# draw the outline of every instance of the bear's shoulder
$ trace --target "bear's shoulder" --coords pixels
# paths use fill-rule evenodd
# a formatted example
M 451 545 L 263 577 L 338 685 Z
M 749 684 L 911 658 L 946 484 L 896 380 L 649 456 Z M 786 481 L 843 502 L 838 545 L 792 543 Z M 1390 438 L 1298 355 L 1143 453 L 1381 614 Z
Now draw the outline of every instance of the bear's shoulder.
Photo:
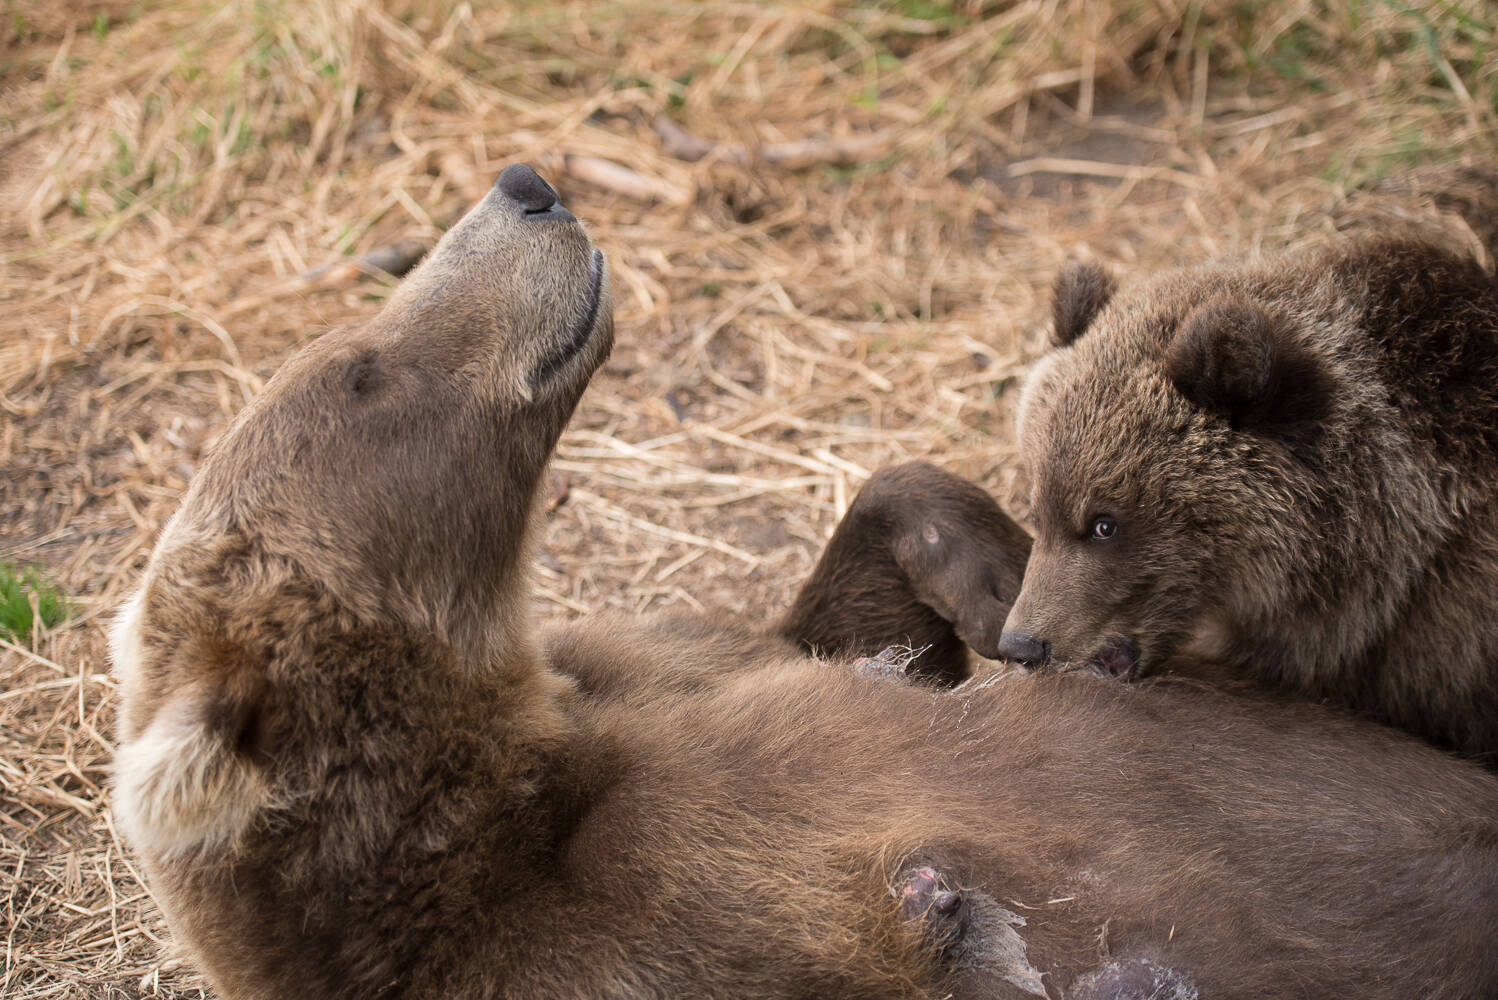
M 1356 324 L 1361 343 L 1354 345 L 1386 390 L 1389 402 L 1405 416 L 1413 431 L 1432 442 L 1444 460 L 1468 463 L 1498 463 L 1498 278 L 1471 256 L 1435 244 L 1411 240 L 1376 239 L 1357 242 L 1332 259 L 1327 272 L 1344 299 L 1357 307 Z

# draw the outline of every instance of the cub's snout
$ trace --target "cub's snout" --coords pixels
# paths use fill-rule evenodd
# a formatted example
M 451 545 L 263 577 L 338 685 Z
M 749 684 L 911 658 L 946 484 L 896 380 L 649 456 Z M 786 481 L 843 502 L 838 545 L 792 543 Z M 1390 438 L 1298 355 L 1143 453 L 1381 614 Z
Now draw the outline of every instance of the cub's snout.
M 1044 666 L 1049 662 L 1051 653 L 1050 643 L 1026 632 L 1014 631 L 1006 631 L 1002 633 L 998 652 L 1000 657 L 1028 668 L 1034 668 Z

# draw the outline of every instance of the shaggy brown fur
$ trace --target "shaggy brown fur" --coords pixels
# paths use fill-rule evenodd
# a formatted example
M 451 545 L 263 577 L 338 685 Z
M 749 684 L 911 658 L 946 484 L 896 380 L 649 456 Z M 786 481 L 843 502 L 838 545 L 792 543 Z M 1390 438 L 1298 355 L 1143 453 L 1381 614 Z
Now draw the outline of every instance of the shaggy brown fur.
M 885 997 L 1141 997 L 1157 978 L 1187 997 L 1487 997 L 1498 991 L 1498 779 L 1394 733 L 1313 705 L 1275 706 L 1184 686 L 1132 688 L 1081 676 L 1006 676 L 945 691 L 876 679 L 802 654 L 789 639 L 672 621 L 585 621 L 538 643 L 528 619 L 526 527 L 545 456 L 610 340 L 602 272 L 575 221 L 534 216 L 535 186 L 523 177 L 495 192 L 450 233 L 369 328 L 330 334 L 284 368 L 220 443 L 166 531 L 116 636 L 124 698 L 115 809 L 177 934 L 224 998 Z M 906 886 L 933 872 L 933 906 L 955 885 L 966 909 L 952 935 L 905 911 Z M 888 639 L 862 631 L 828 640 L 843 647 Z M 1017 575 L 1024 549 L 1001 556 Z
M 1033 482 L 1034 553 L 1005 629 L 1004 653 L 1024 661 L 1091 662 L 1124 675 L 1215 663 L 1262 682 L 1345 705 L 1498 766 L 1498 333 L 1498 279 L 1471 257 L 1426 242 L 1359 239 L 1252 264 L 1217 265 L 1164 275 L 1108 300 L 1074 291 L 1098 287 L 1102 278 L 1058 280 L 1059 315 L 1090 312 L 1033 371 L 1021 406 L 1021 448 Z

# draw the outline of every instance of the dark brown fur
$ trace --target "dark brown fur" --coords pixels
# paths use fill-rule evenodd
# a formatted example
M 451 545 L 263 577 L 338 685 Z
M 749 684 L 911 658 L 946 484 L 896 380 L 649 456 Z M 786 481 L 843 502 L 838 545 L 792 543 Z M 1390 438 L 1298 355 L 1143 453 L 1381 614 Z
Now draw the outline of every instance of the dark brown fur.
M 1118 673 L 1225 666 L 1241 677 L 1336 701 L 1448 747 L 1498 765 L 1498 413 L 1498 279 L 1471 257 L 1427 242 L 1355 239 L 1254 264 L 1217 265 L 1163 275 L 1100 306 L 1088 295 L 1057 313 L 1091 309 L 1088 331 L 1040 361 L 1025 392 L 1021 417 L 1022 452 L 1033 482 L 1034 552 L 1007 624 L 1006 650 L 1056 662 L 1102 662 Z M 1098 517 L 1111 519 L 1111 537 L 1090 537 Z
M 810 651 L 827 655 L 869 655 L 897 643 L 920 653 L 909 666 L 913 675 L 951 684 L 968 676 L 967 646 L 989 657 L 996 656 L 1001 624 L 1020 585 L 1030 539 L 980 487 L 924 463 L 911 462 L 877 472 L 858 494 L 778 631 Z
M 114 806 L 177 935 L 224 998 L 547 998 L 560 997 L 927 998 L 1136 997 L 1145 971 L 1216 997 L 1490 997 L 1498 988 L 1498 779 L 1387 730 L 1312 705 L 1278 706 L 1182 685 L 1129 688 L 1081 676 L 999 676 L 946 691 L 882 680 L 804 655 L 790 639 L 841 649 L 876 647 L 927 627 L 923 614 L 866 629 L 853 614 L 874 581 L 857 570 L 845 632 L 775 636 L 681 621 L 591 618 L 538 641 L 528 620 L 526 527 L 545 454 L 608 345 L 607 313 L 560 363 L 555 345 L 576 340 L 590 281 L 587 243 L 575 222 L 533 222 L 495 193 L 437 247 L 370 329 L 331 334 L 284 368 L 220 443 L 167 530 L 115 637 L 124 696 Z M 956 941 L 935 942 L 895 896 L 912 864 L 940 871 L 970 907 Z M 1024 542 L 993 545 L 1003 580 L 1024 565 Z M 882 571 L 903 572 L 898 542 L 869 556 Z M 921 568 L 895 590 L 905 606 L 930 583 Z

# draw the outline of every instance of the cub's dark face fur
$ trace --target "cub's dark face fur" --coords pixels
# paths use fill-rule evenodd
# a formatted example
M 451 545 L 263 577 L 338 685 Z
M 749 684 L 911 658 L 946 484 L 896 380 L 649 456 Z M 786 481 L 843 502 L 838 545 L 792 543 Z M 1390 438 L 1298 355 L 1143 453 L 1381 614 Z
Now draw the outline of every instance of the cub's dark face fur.
M 1079 280 L 1077 274 L 1100 274 L 1093 268 L 1074 268 L 1057 280 L 1057 332 L 1070 339 L 1038 363 L 1027 384 L 1021 410 L 1020 436 L 1032 483 L 1030 507 L 1036 538 L 1026 579 L 1004 630 L 1031 634 L 1050 645 L 1050 656 L 1061 663 L 1105 659 L 1110 645 L 1132 645 L 1145 665 L 1160 663 L 1196 636 L 1210 636 L 1222 588 L 1240 585 L 1267 605 L 1284 598 L 1291 567 L 1268 550 L 1296 503 L 1297 480 L 1285 461 L 1296 439 L 1316 434 L 1314 415 L 1298 423 L 1280 419 L 1285 440 L 1270 438 L 1262 426 L 1247 427 L 1256 416 L 1276 413 L 1275 392 L 1296 398 L 1309 393 L 1317 381 L 1313 370 L 1298 385 L 1281 387 L 1277 363 L 1295 348 L 1285 322 L 1271 316 L 1232 271 L 1173 277 L 1117 298 L 1097 296 L 1102 277 Z M 1249 549 L 1272 557 L 1253 580 L 1223 580 L 1217 572 L 1239 564 Z M 1079 304 L 1062 305 L 1079 288 L 1089 293 Z M 1272 574 L 1274 593 L 1265 594 L 1265 569 Z
M 1348 702 L 1446 744 L 1479 753 L 1498 750 L 1498 728 L 1485 719 L 1498 704 L 1498 630 L 1488 612 L 1498 575 L 1494 472 L 1498 467 L 1498 296 L 1493 277 L 1471 260 L 1422 243 L 1355 242 L 1255 264 L 1206 267 L 1169 274 L 1116 295 L 1096 267 L 1074 267 L 1057 282 L 1057 346 L 1032 372 L 1020 408 L 1021 447 L 1033 486 L 1034 551 L 1004 631 L 1022 659 L 1089 664 L 1126 676 L 1188 659 L 1220 660 L 1262 679 Z

